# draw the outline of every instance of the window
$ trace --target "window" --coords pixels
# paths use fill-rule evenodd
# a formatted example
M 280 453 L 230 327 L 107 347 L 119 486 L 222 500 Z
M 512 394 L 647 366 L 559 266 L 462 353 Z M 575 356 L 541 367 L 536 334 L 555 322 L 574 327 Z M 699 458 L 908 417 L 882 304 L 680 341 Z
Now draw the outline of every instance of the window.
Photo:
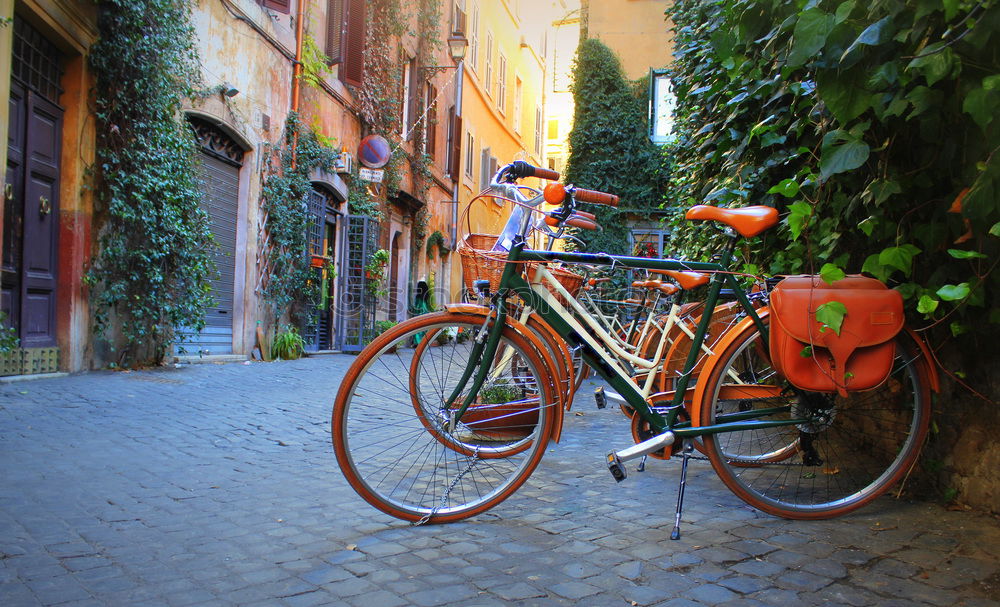
M 664 71 L 651 70 L 650 87 L 650 101 L 649 105 L 650 111 L 649 121 L 650 127 L 650 138 L 653 143 L 662 144 L 670 142 L 674 138 L 673 127 L 676 104 L 676 98 L 673 93 L 670 79 Z
M 478 71 L 479 49 L 479 9 L 478 4 L 473 3 L 471 10 L 471 19 L 469 23 L 469 30 L 468 34 L 469 44 L 469 63 L 473 69 Z
M 330 59 L 330 65 L 339 64 L 339 78 L 346 83 L 359 87 L 363 82 L 365 42 L 365 0 L 328 0 L 327 7 L 326 53 Z
M 552 119 L 548 121 L 547 134 L 547 138 L 551 140 L 558 140 L 559 136 L 559 121 L 556 119 Z
M 542 146 L 542 123 L 543 115 L 541 106 L 536 106 L 535 121 L 535 130 L 534 151 L 537 156 L 541 156 Z
M 498 79 L 497 101 L 498 107 L 501 113 L 506 113 L 506 86 L 507 64 L 507 59 L 502 53 L 498 53 L 499 58 L 497 75 Z
M 669 231 L 660 229 L 635 229 L 631 231 L 629 241 L 631 255 L 639 257 L 654 258 L 659 258 L 667 256 L 667 243 L 669 236 Z
M 474 171 L 475 142 L 473 134 L 470 132 L 466 132 L 466 149 L 467 149 L 465 161 L 465 174 L 472 179 Z
M 497 172 L 498 164 L 497 158 L 491 155 L 491 148 L 485 146 L 480 153 L 480 172 L 479 189 L 484 190 L 489 187 L 493 176 Z M 500 201 L 498 204 L 502 204 Z
M 515 80 L 515 88 L 513 116 L 513 124 L 515 132 L 520 133 L 522 124 L 522 104 L 523 88 L 522 81 L 516 77 Z
M 258 0 L 258 4 L 260 4 L 266 8 L 274 11 L 289 14 L 291 1 L 289 0 Z
M 425 152 L 432 160 L 435 159 L 437 127 L 437 107 L 436 103 L 437 93 L 437 89 L 428 81 L 426 85 L 425 105 L 426 109 L 425 120 L 425 137 L 424 144 Z
M 453 3 L 452 10 L 452 15 L 451 32 L 465 32 L 466 20 L 466 4 L 465 0 L 457 0 Z
M 404 140 L 409 138 L 415 118 L 416 112 L 416 97 L 417 93 L 414 79 L 417 71 L 415 65 L 415 59 L 407 58 L 403 64 L 400 101 L 401 99 L 401 134 Z
M 488 31 L 486 35 L 485 46 L 486 44 L 485 52 L 484 83 L 487 94 L 492 96 L 493 92 L 493 64 L 493 33 Z

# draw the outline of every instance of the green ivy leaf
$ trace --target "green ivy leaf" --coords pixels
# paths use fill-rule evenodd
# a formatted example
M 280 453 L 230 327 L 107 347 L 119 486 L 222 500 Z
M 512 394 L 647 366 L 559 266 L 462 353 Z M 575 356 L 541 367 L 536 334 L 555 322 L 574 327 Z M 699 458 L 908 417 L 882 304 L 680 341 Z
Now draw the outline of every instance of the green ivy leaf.
M 879 179 L 870 183 L 863 196 L 876 206 L 880 206 L 884 202 L 893 195 L 901 193 L 902 189 L 898 182 L 891 180 L 883 180 Z
M 775 193 L 780 194 L 788 198 L 793 198 L 798 194 L 800 186 L 794 179 L 785 179 L 778 184 L 770 188 L 767 193 L 771 194 Z
M 969 295 L 970 291 L 969 284 L 964 282 L 957 285 L 944 285 L 937 290 L 937 294 L 941 300 L 948 301 L 955 301 L 964 299 Z
M 869 157 L 870 149 L 866 143 L 842 130 L 838 130 L 828 133 L 824 138 L 823 145 L 821 151 L 820 167 L 821 177 L 825 179 L 833 175 L 855 169 L 863 165 Z
M 880 254 L 872 254 L 867 257 L 862 267 L 862 272 L 870 274 L 884 283 L 887 279 L 890 272 L 889 272 L 885 265 L 880 262 Z
M 891 28 L 892 16 L 887 16 L 869 25 L 847 49 L 840 57 L 841 63 L 853 51 L 862 45 L 874 46 L 882 44 L 891 38 L 892 30 Z
M 812 212 L 812 208 L 808 203 L 801 201 L 796 201 L 789 206 L 790 212 L 788 219 L 788 223 L 793 239 L 797 240 L 801 233 L 802 229 L 810 216 Z
M 843 124 L 848 123 L 863 113 L 870 107 L 871 99 L 871 92 L 866 87 L 867 76 L 863 74 L 851 73 L 845 75 L 832 71 L 825 71 L 817 74 L 818 89 L 822 100 L 833 115 Z
M 822 280 L 828 284 L 832 284 L 837 281 L 843 279 L 846 275 L 844 271 L 835 265 L 830 263 L 825 263 L 820 270 L 820 276 Z
M 793 44 L 787 60 L 787 66 L 791 68 L 800 66 L 813 57 L 824 47 L 827 38 L 835 25 L 836 17 L 817 8 L 811 8 L 800 13 L 793 32 Z
M 876 222 L 875 218 L 870 216 L 862 221 L 858 224 L 859 229 L 867 236 L 871 236 L 873 232 Z
M 899 247 L 890 247 L 883 250 L 878 256 L 878 260 L 881 265 L 893 268 L 902 271 L 905 275 L 909 276 L 912 265 L 912 260 L 915 254 L 910 249 L 905 246 Z
M 956 337 L 962 334 L 967 332 L 969 328 L 967 324 L 957 321 L 953 321 L 950 325 L 950 330 L 952 335 Z
M 984 254 L 974 251 L 963 250 L 955 249 L 948 249 L 947 251 L 953 258 L 960 259 L 987 258 L 988 256 Z
M 996 222 L 990 229 L 988 233 L 993 236 L 998 237 L 1000 237 L 1000 222 Z
M 921 85 L 916 87 L 906 95 L 906 100 L 913 104 L 914 108 L 908 116 L 907 119 L 920 115 L 930 109 L 938 108 L 942 102 L 943 94 L 939 91 L 930 88 L 926 86 Z
M 918 312 L 924 314 L 931 314 L 936 310 L 940 302 L 929 295 L 926 294 L 921 296 L 918 302 L 917 309 Z
M 842 302 L 836 301 L 831 301 L 817 307 L 815 315 L 817 321 L 821 323 L 827 328 L 833 330 L 835 334 L 839 336 L 844 318 L 847 313 L 846 307 Z
M 919 56 L 914 59 L 908 64 L 906 69 L 911 69 L 923 75 L 927 82 L 928 86 L 932 86 L 950 73 L 955 63 L 955 57 L 950 48 L 944 47 L 945 42 L 936 42 L 925 47 Z
M 987 90 L 982 87 L 977 87 L 969 92 L 964 99 L 962 108 L 964 112 L 972 116 L 973 120 L 984 130 L 988 127 L 994 116 L 1000 108 L 1000 92 Z

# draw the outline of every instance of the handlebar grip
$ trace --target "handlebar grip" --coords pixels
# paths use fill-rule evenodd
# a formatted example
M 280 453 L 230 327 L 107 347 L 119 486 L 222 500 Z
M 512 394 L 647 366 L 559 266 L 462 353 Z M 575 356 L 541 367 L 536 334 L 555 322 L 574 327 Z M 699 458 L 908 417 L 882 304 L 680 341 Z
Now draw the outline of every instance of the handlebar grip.
M 594 230 L 598 229 L 597 222 L 575 214 L 567 218 L 563 223 L 568 226 L 588 230 Z M 549 225 L 554 227 L 559 225 L 560 220 L 556 217 L 550 215 L 545 217 L 545 222 Z
M 575 188 L 573 195 L 577 201 L 614 206 L 617 206 L 619 202 L 619 196 L 598 191 L 579 188 Z
M 552 181 L 556 181 L 561 177 L 558 172 L 534 166 L 524 161 L 520 161 L 511 162 L 511 175 L 518 179 L 528 177 L 535 177 Z
M 571 215 L 566 221 L 566 225 L 580 229 L 591 230 L 598 230 L 598 224 L 592 220 L 583 217 L 578 215 Z

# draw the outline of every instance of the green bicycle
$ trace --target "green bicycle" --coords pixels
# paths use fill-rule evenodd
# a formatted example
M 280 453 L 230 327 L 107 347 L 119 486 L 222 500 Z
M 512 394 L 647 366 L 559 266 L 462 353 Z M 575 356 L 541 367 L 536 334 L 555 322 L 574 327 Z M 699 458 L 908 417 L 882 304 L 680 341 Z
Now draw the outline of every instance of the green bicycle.
M 690 448 L 676 449 L 696 438 L 722 481 L 741 499 L 767 513 L 793 519 L 833 518 L 867 504 L 901 480 L 915 463 L 929 426 L 931 393 L 938 383 L 925 344 L 906 329 L 895 338 L 895 358 L 889 378 L 875 389 L 846 395 L 810 392 L 793 387 L 773 369 L 768 354 L 769 309 L 752 303 L 728 268 L 740 237 L 754 236 L 777 224 L 777 211 L 769 206 L 732 209 L 698 206 L 687 211 L 688 219 L 719 222 L 729 228 L 730 240 L 717 263 L 525 249 L 525 237 L 545 195 L 525 197 L 516 180 L 531 176 L 558 180 L 558 174 L 516 162 L 500 168 L 491 184 L 494 191 L 518 204 L 509 224 L 514 233 L 499 284 L 477 284 L 484 305 L 460 304 L 398 324 L 371 343 L 352 364 L 334 401 L 331 436 L 338 464 L 350 485 L 371 505 L 395 517 L 417 523 L 445 523 L 480 514 L 510 496 L 533 473 L 550 441 L 559 441 L 563 415 L 551 346 L 540 330 L 528 328 L 507 314 L 511 300 L 518 298 L 612 387 L 642 420 L 650 438 L 607 454 L 606 465 L 619 482 L 627 476 L 625 462 L 671 448 L 684 455 L 673 538 L 677 537 Z M 548 271 L 546 264 L 557 262 L 633 270 L 695 271 L 711 274 L 704 306 L 683 371 L 672 382 L 673 389 L 646 397 L 612 346 L 614 342 Z M 735 295 L 741 318 L 711 349 L 697 376 L 693 373 L 723 287 Z M 616 196 L 576 188 L 550 187 L 545 193 L 562 204 L 547 215 L 563 222 L 573 216 L 578 202 L 616 204 Z M 406 346 L 419 331 L 442 337 L 423 349 Z M 528 262 L 536 269 L 527 277 L 522 271 Z

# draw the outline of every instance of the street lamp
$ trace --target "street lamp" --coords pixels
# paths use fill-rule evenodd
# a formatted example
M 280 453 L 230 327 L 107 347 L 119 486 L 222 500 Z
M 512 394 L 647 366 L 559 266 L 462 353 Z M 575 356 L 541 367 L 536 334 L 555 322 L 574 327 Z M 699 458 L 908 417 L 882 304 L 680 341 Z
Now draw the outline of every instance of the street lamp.
M 463 61 L 468 47 L 468 41 L 462 32 L 456 31 L 451 34 L 447 40 L 447 42 L 452 60 L 457 64 Z

